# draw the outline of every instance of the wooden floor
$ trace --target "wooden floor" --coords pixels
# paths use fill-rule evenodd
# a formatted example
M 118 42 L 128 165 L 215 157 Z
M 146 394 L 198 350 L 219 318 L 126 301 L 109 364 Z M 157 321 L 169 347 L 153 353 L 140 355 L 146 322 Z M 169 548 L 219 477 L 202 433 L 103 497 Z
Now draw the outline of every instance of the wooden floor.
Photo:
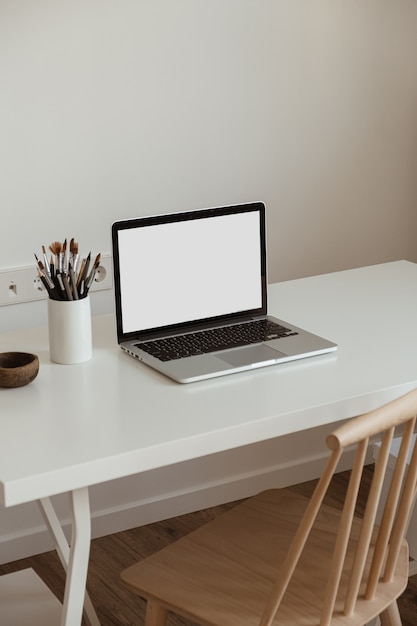
M 232 503 L 126 531 L 94 540 L 92 544 L 88 581 L 88 589 L 102 626 L 141 626 L 144 622 L 144 603 L 126 589 L 119 581 L 119 574 L 121 570 L 179 538 L 235 505 Z M 64 578 L 61 566 L 55 553 L 50 552 L 37 556 L 0 566 L 0 575 L 28 567 L 32 567 L 61 600 L 64 584 Z M 417 626 L 417 576 L 410 577 L 408 587 L 399 602 L 403 626 Z M 346 482 L 347 476 L 346 472 L 336 476 L 330 490 L 328 502 L 340 505 L 340 485 Z M 306 495 L 310 495 L 314 487 L 314 481 L 290 488 Z M 170 626 L 190 626 L 190 622 L 171 616 Z M 367 483 L 372 471 L 370 467 L 363 486 L 361 498 L 364 503 L 367 496 Z

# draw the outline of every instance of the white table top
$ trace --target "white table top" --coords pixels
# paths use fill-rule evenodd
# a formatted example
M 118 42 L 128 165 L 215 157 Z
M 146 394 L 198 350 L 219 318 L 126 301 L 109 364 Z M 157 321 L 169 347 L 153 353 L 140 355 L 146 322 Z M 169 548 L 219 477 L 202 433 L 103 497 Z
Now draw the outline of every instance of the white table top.
M 417 265 L 404 261 L 385 264 L 270 285 L 269 308 L 271 313 L 338 343 L 340 349 L 336 353 L 187 385 L 179 385 L 125 354 L 116 345 L 114 322 L 112 314 L 93 318 L 93 359 L 81 365 L 56 365 L 49 361 L 47 329 L 43 328 L 0 334 L 0 351 L 17 350 L 33 352 L 40 356 L 40 375 L 29 385 L 19 389 L 0 389 L 0 502 L 9 506 L 94 484 L 348 418 L 388 401 L 417 386 Z

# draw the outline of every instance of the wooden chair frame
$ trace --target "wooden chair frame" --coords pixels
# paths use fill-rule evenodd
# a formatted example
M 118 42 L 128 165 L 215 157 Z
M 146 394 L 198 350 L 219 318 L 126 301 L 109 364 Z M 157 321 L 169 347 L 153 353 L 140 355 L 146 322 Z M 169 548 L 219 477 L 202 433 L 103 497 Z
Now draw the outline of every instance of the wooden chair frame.
M 323 626 L 361 625 L 379 614 L 383 626 L 402 626 L 396 601 L 406 585 L 408 573 L 408 553 L 405 536 L 417 493 L 417 444 L 413 445 L 413 434 L 416 426 L 417 394 L 416 390 L 373 411 L 348 421 L 328 436 L 326 442 L 331 452 L 324 470 L 302 516 L 282 564 L 278 568 L 278 574 L 256 624 L 260 626 L 296 626 L 300 624 Z M 291 624 L 280 621 L 279 611 L 319 513 L 323 506 L 323 501 L 343 453 L 354 450 L 354 459 L 343 508 L 338 515 L 338 524 L 319 621 L 296 621 L 296 616 Z M 169 609 L 204 624 L 217 624 L 215 618 L 194 616 L 187 607 L 164 599 L 164 589 L 158 589 L 158 573 L 154 574 L 152 560 L 159 558 L 158 553 L 122 572 L 122 579 L 134 590 L 148 599 L 146 626 L 165 626 Z M 368 447 L 376 441 L 380 441 L 380 449 L 362 520 L 352 549 L 352 530 L 356 522 L 355 513 L 364 465 L 366 461 Z M 375 523 L 383 485 L 387 472 L 391 445 L 395 434 L 401 428 L 401 445 L 392 473 L 390 488 L 385 502 L 379 527 Z M 179 559 L 169 561 L 170 546 L 164 549 L 164 569 L 170 562 L 173 586 L 180 575 L 177 565 Z M 239 626 L 232 614 L 229 621 L 222 621 L 221 626 Z M 336 611 L 336 599 L 343 594 L 343 608 Z M 210 523 L 195 533 L 210 533 Z M 147 590 L 147 576 L 156 578 Z M 233 514 L 237 515 L 238 505 Z

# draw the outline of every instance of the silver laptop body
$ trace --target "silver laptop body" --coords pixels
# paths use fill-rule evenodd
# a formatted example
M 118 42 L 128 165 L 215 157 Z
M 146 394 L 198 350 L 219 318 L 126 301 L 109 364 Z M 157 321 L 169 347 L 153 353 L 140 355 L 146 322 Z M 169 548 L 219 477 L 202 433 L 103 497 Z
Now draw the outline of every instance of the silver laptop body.
M 281 320 L 267 316 L 267 294 L 265 205 L 261 202 L 129 219 L 115 222 L 112 226 L 112 237 L 117 335 L 119 346 L 129 354 L 178 382 L 187 383 L 335 351 L 337 345 Z M 233 347 L 229 347 L 229 336 L 233 338 Z

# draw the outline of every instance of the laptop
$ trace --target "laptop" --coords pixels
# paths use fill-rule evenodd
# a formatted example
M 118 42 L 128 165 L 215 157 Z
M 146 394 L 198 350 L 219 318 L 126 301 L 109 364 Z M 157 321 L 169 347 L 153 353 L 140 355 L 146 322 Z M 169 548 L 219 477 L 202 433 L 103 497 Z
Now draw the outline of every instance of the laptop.
M 266 211 L 263 201 L 210 208 L 117 221 L 112 226 L 112 239 L 117 339 L 122 350 L 179 383 L 188 383 L 336 351 L 337 345 L 286 322 L 267 315 Z

